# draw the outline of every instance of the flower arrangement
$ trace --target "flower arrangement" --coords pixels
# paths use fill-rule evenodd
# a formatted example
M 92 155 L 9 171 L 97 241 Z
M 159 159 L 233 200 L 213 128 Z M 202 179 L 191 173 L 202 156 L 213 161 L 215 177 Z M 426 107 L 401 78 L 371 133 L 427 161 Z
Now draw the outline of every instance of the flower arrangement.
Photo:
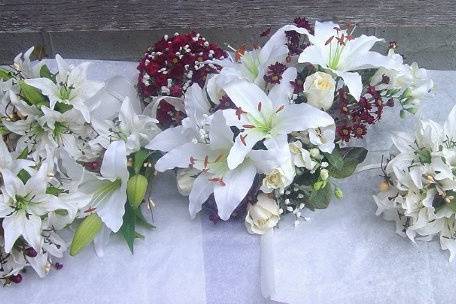
M 21 271 L 26 267 L 32 267 L 41 278 L 52 269 L 59 269 L 64 266 L 57 262 L 68 248 L 72 256 L 93 241 L 98 254 L 102 254 L 103 248 L 112 233 L 120 233 L 133 252 L 133 240 L 142 236 L 135 231 L 135 224 L 151 225 L 145 221 L 140 207 L 146 195 L 148 180 L 154 172 L 152 163 L 153 153 L 143 148 L 159 130 L 155 119 L 141 114 L 140 99 L 106 100 L 103 93 L 107 85 L 87 79 L 88 62 L 75 66 L 67 64 L 60 56 L 56 56 L 57 69 L 54 73 L 44 60 L 31 61 L 33 47 L 24 54 L 19 54 L 12 65 L 0 70 L 0 224 L 0 281 L 5 284 L 18 283 L 22 280 Z M 65 229 L 74 230 L 74 236 L 70 244 L 58 234 Z M 105 111 L 107 101 L 112 111 Z
M 396 221 L 396 233 L 409 238 L 412 242 L 416 239 L 428 241 L 436 236 L 440 239 L 441 248 L 450 252 L 450 261 L 456 256 L 456 222 L 455 218 L 456 210 L 456 178 L 454 168 L 455 164 L 456 132 L 456 106 L 450 113 L 448 118 L 443 126 L 431 120 L 420 121 L 415 134 L 399 133 L 392 137 L 397 153 L 386 164 L 383 169 L 385 180 L 380 184 L 381 192 L 373 197 L 378 207 L 377 214 L 382 215 L 387 220 Z
M 244 217 L 248 232 L 262 234 L 278 224 L 281 214 L 293 213 L 298 224 L 304 207 L 312 210 L 326 208 L 333 197 L 342 198 L 343 192 L 336 184 L 336 180 L 350 176 L 367 155 L 367 149 L 346 145 L 351 139 L 365 137 L 368 127 L 381 119 L 384 109 L 398 104 L 401 108 L 401 117 L 408 113 L 415 113 L 420 101 L 432 87 L 432 81 L 428 78 L 425 70 L 404 64 L 402 56 L 395 52 L 396 44 L 391 44 L 386 56 L 370 50 L 374 44 L 383 40 L 372 36 L 353 37 L 353 27 L 343 28 L 331 22 L 316 22 L 314 28 L 305 18 L 297 18 L 294 25 L 286 25 L 273 34 L 263 46 L 250 49 L 245 46 L 227 51 L 212 51 L 217 55 L 194 62 L 209 68 L 205 70 L 205 77 L 186 81 L 180 90 L 172 90 L 175 83 L 181 83 L 181 78 L 169 80 L 166 89 L 160 79 L 174 73 L 174 69 L 183 64 L 174 47 L 177 38 L 195 34 L 176 35 L 173 41 L 166 35 L 154 47 L 160 50 L 159 58 L 167 58 L 158 71 L 154 62 L 158 52 L 149 51 L 139 64 L 140 75 L 138 85 L 139 92 L 151 99 L 152 112 L 163 130 L 145 147 L 164 152 L 155 167 L 158 172 L 176 169 L 178 190 L 189 197 L 189 210 L 192 217 L 205 208 L 213 221 Z M 160 104 L 163 100 L 167 102 L 164 116 Z M 150 69 L 157 72 L 153 78 L 148 76 Z M 154 89 L 145 93 L 144 85 Z M 196 33 L 197 40 L 207 41 Z M 261 36 L 270 36 L 269 29 Z

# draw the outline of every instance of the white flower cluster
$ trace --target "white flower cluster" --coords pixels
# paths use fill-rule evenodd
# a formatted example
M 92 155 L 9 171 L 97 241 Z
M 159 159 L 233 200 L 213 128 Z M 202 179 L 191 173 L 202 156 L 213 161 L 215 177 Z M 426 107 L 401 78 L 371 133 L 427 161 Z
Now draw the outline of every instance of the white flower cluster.
M 246 205 L 246 224 L 249 232 L 262 234 L 276 225 L 281 213 L 293 213 L 299 220 L 302 208 L 325 208 L 331 196 L 342 197 L 342 191 L 333 185 L 330 177 L 343 178 L 352 174 L 357 164 L 365 158 L 365 150 L 360 148 L 355 152 L 341 149 L 337 141 L 341 138 L 336 134 L 337 90 L 345 87 L 350 100 L 356 104 L 371 83 L 363 83 L 362 71 L 368 69 L 387 71 L 398 71 L 403 68 L 402 57 L 382 55 L 369 50 L 381 39 L 371 36 L 352 37 L 351 33 L 330 22 L 316 22 L 314 32 L 291 25 L 284 26 L 271 36 L 264 46 L 249 51 L 242 48 L 224 60 L 211 60 L 210 63 L 220 66 L 220 72 L 210 75 L 204 87 L 194 84 L 187 90 L 184 98 L 169 100 L 171 105 L 186 116 L 178 126 L 166 129 L 152 140 L 148 148 L 166 153 L 155 165 L 158 172 L 178 168 L 178 188 L 181 193 L 189 196 L 191 216 L 195 216 L 209 200 L 215 202 L 220 220 L 227 220 L 241 207 Z M 311 42 L 297 57 L 289 51 L 287 34 L 291 30 Z M 383 107 L 383 100 L 379 97 L 378 108 Z
M 450 261 L 456 256 L 456 121 L 456 106 L 450 113 L 448 118 L 443 126 L 433 121 L 427 120 L 420 122 L 414 135 L 399 133 L 393 137 L 393 142 L 399 153 L 389 161 L 385 169 L 385 180 L 381 185 L 381 192 L 373 197 L 378 207 L 377 214 L 383 214 L 385 219 L 396 221 L 396 231 L 400 234 L 406 236 L 411 239 L 430 240 L 435 236 L 439 237 L 442 249 L 450 251 Z
M 20 271 L 26 266 L 31 266 L 40 276 L 44 276 L 54 266 L 53 259 L 62 257 L 68 245 L 56 232 L 67 227 L 77 219 L 95 214 L 106 231 L 118 232 L 122 224 L 127 200 L 127 184 L 129 180 L 128 158 L 134 158 L 135 153 L 143 152 L 143 148 L 158 131 L 155 120 L 139 113 L 141 107 L 137 96 L 125 96 L 125 99 L 115 100 L 109 92 L 110 85 L 89 80 L 87 76 L 88 63 L 73 66 L 66 63 L 60 56 L 56 55 L 57 71 L 53 74 L 45 61 L 31 61 L 32 48 L 16 57 L 12 66 L 0 70 L 0 224 L 0 279 L 7 283 L 20 281 Z M 73 240 L 76 254 L 80 242 L 101 239 L 95 243 L 104 244 L 102 238 L 110 235 L 106 232 L 95 234 L 90 240 Z

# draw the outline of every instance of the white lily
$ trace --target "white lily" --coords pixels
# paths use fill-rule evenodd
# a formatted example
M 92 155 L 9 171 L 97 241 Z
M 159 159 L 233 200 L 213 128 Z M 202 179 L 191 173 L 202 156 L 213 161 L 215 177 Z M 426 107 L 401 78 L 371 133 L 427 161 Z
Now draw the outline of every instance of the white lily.
M 76 109 L 80 111 L 86 121 L 90 123 L 90 115 L 91 109 L 88 105 L 88 100 L 96 94 L 103 86 L 103 84 L 93 81 L 87 80 L 87 69 L 90 63 L 85 62 L 75 67 L 73 67 L 67 64 L 60 55 L 56 55 L 56 59 L 58 67 L 58 72 L 55 82 L 47 78 L 26 79 L 25 81 L 27 84 L 37 88 L 50 99 L 50 108 L 53 109 L 57 103 L 61 103 L 73 106 Z
M 14 59 L 14 63 L 13 65 L 15 70 L 21 73 L 21 74 L 25 79 L 30 78 L 35 78 L 40 77 L 40 70 L 44 63 L 40 61 L 41 62 L 33 63 L 31 62 L 30 57 L 34 50 L 34 47 L 30 47 L 25 53 L 19 53 Z
M 113 140 L 123 140 L 126 142 L 127 154 L 132 154 L 149 143 L 154 136 L 158 134 L 160 130 L 156 124 L 157 120 L 142 114 L 137 114 L 128 97 L 126 97 L 122 103 L 118 117 L 118 118 L 113 121 L 107 121 L 104 125 L 100 125 L 97 129 L 102 137 L 102 145 L 106 146 L 106 143 L 109 143 Z
M 222 60 L 218 60 L 210 61 L 223 67 L 220 73 L 214 75 L 208 79 L 207 86 L 207 90 L 212 102 L 217 104 L 222 96 L 224 87 L 233 81 L 244 80 L 254 83 L 263 89 L 266 85 L 264 77 L 269 66 L 276 63 L 287 64 L 287 58 L 289 54 L 289 50 L 286 44 L 287 42 L 286 31 L 295 31 L 301 34 L 308 34 L 307 30 L 291 25 L 286 25 L 275 32 L 265 44 L 262 48 L 255 49 L 250 51 L 241 52 L 238 50 L 239 61 L 237 62 L 229 58 Z
M 271 90 L 269 97 L 257 86 L 251 83 L 244 81 L 232 83 L 225 88 L 227 94 L 237 107 L 237 110 L 224 110 L 225 117 L 229 125 L 234 126 L 241 130 L 235 141 L 228 158 L 228 166 L 232 169 L 237 167 L 256 144 L 264 139 L 273 139 L 297 131 L 301 131 L 332 126 L 335 124 L 333 118 L 328 114 L 314 107 L 304 103 L 300 104 L 290 104 L 287 94 L 280 94 L 276 93 Z M 296 72 L 295 68 L 289 68 L 288 70 L 292 69 Z
M 35 165 L 35 162 L 25 159 L 20 159 L 16 158 L 21 154 L 17 151 L 13 153 L 9 152 L 8 148 L 2 138 L 0 136 L 0 156 L 1 154 L 0 163 L 0 171 L 5 170 L 5 169 L 10 170 L 14 174 L 18 174 L 23 168 L 27 171 L 31 171 L 31 167 Z
M 5 246 L 5 251 L 10 252 L 16 240 L 21 236 L 27 241 L 27 243 L 37 251 L 41 250 L 42 242 L 41 234 L 42 230 L 42 216 L 61 207 L 58 197 L 46 193 L 48 185 L 48 168 L 44 163 L 38 171 L 25 184 L 12 172 L 8 170 L 2 170 L 2 175 L 5 185 L 1 188 L 2 192 L 0 196 L 0 218 L 4 218 L 2 225 L 4 230 Z
M 125 204 L 127 200 L 127 196 L 126 192 L 129 175 L 127 167 L 127 160 L 126 145 L 124 141 L 116 141 L 111 143 L 104 155 L 100 171 L 100 175 L 85 171 L 82 183 L 79 188 L 79 191 L 91 196 L 91 200 L 87 207 L 87 212 L 95 211 L 104 223 L 111 231 L 116 232 L 119 230 L 123 222 L 123 217 L 125 210 Z
M 175 168 L 186 168 L 191 167 L 200 171 L 200 173 L 194 181 L 189 197 L 189 211 L 193 218 L 201 209 L 203 204 L 213 192 L 217 206 L 219 215 L 222 220 L 228 220 L 231 214 L 247 194 L 254 180 L 257 171 L 252 161 L 246 159 L 234 169 L 230 170 L 227 163 L 227 158 L 233 144 L 233 134 L 230 128 L 226 124 L 223 114 L 219 111 L 214 114 L 210 128 L 210 144 L 194 143 L 190 142 L 181 146 L 180 148 L 172 150 L 163 156 L 156 164 L 156 169 L 161 172 Z
M 167 152 L 178 149 L 183 145 L 190 142 L 199 143 L 207 143 L 209 139 L 208 136 L 208 127 L 210 123 L 211 117 L 209 112 L 210 104 L 207 99 L 204 91 L 200 88 L 198 84 L 193 84 L 187 91 L 185 96 L 184 105 L 187 116 L 182 122 L 182 125 L 173 128 L 169 128 L 161 132 L 153 138 L 146 148 L 152 150 L 157 150 Z
M 388 56 L 384 56 L 376 52 L 370 51 L 374 44 L 383 40 L 373 36 L 362 35 L 356 38 L 352 38 L 351 33 L 340 29 L 339 25 L 332 22 L 320 22 L 316 21 L 314 35 L 306 33 L 311 44 L 300 55 L 298 61 L 301 63 L 312 63 L 330 71 L 336 75 L 342 78 L 350 93 L 358 101 L 362 91 L 362 83 L 361 76 L 355 71 L 369 68 L 382 67 L 393 69 L 397 69 L 397 62 L 393 60 Z

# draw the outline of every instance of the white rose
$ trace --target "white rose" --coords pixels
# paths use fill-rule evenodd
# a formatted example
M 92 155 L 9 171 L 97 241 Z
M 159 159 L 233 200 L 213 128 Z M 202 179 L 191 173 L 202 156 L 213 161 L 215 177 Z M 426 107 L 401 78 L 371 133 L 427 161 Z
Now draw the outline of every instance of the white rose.
M 179 169 L 178 168 L 176 177 L 177 183 L 177 188 L 179 193 L 184 196 L 188 196 L 191 192 L 194 180 L 199 171 L 195 169 Z
M 334 100 L 335 86 L 336 84 L 334 80 L 331 75 L 323 72 L 317 72 L 305 78 L 304 87 L 304 92 L 307 99 L 307 103 L 316 107 L 324 110 L 328 110 L 332 105 Z
M 261 190 L 268 193 L 272 191 L 272 190 L 281 189 L 285 188 L 289 183 L 290 182 L 285 174 L 282 169 L 278 168 L 276 168 L 266 174 L 262 182 L 262 185 Z
M 245 220 L 245 224 L 247 229 L 249 233 L 254 234 L 264 234 L 269 230 L 276 226 L 280 218 L 280 214 L 279 207 L 274 199 L 263 193 L 260 193 L 257 198 L 257 203 L 254 205 L 249 204 Z

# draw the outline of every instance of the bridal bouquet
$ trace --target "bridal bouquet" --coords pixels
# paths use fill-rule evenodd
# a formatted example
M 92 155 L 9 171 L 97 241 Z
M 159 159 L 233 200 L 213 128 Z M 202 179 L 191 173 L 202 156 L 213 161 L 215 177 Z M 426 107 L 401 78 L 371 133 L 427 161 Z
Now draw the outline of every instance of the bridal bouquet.
M 398 153 L 393 158 L 389 160 L 383 169 L 385 179 L 381 184 L 381 192 L 373 197 L 378 207 L 377 214 L 382 214 L 386 220 L 396 221 L 396 231 L 401 235 L 406 236 L 413 241 L 417 239 L 429 241 L 436 235 L 440 240 L 441 248 L 450 251 L 450 261 L 456 256 L 456 178 L 455 174 L 456 156 L 456 106 L 450 113 L 448 118 L 443 126 L 433 121 L 428 120 L 420 121 L 415 134 L 400 133 L 393 136 L 393 141 Z
M 33 47 L 24 54 L 19 54 L 11 66 L 0 69 L 0 279 L 4 284 L 19 283 L 22 279 L 20 272 L 29 265 L 43 278 L 52 268 L 59 269 L 63 266 L 54 259 L 62 257 L 69 246 L 71 255 L 75 255 L 93 240 L 98 253 L 102 255 L 102 250 L 111 232 L 121 233 L 132 250 L 134 238 L 143 237 L 135 231 L 135 224 L 140 223 L 149 224 L 145 221 L 139 208 L 144 199 L 149 178 L 153 172 L 152 164 L 153 154 L 144 147 L 159 130 L 153 118 L 142 115 L 139 100 L 124 99 L 117 102 L 105 99 L 108 84 L 87 80 L 88 62 L 73 66 L 66 63 L 60 56 L 56 56 L 57 69 L 54 73 L 44 61 L 30 61 Z M 75 232 L 70 247 L 58 232 L 69 227 Z
M 386 56 L 370 50 L 374 44 L 383 40 L 372 36 L 353 37 L 353 27 L 343 28 L 331 22 L 316 22 L 314 27 L 302 18 L 297 18 L 294 25 L 286 25 L 273 34 L 263 46 L 249 49 L 245 46 L 224 51 L 198 34 L 193 33 L 165 36 L 147 51 L 139 65 L 138 89 L 144 100 L 149 103 L 148 110 L 158 121 L 163 131 L 153 138 L 147 148 L 164 152 L 154 168 L 161 172 L 176 168 L 178 190 L 189 197 L 189 210 L 192 217 L 205 208 L 214 221 L 243 216 L 249 233 L 262 234 L 276 225 L 283 213 L 293 213 L 298 224 L 303 208 L 316 209 L 326 208 L 333 197 L 342 198 L 343 192 L 336 184 L 336 180 L 351 176 L 368 151 L 361 147 L 349 147 L 345 142 L 366 136 L 367 127 L 379 121 L 385 109 L 397 105 L 401 107 L 401 116 L 415 112 L 420 101 L 433 85 L 425 70 L 404 64 L 402 56 L 395 52 L 396 44 L 391 44 Z M 261 36 L 270 35 L 268 29 Z

